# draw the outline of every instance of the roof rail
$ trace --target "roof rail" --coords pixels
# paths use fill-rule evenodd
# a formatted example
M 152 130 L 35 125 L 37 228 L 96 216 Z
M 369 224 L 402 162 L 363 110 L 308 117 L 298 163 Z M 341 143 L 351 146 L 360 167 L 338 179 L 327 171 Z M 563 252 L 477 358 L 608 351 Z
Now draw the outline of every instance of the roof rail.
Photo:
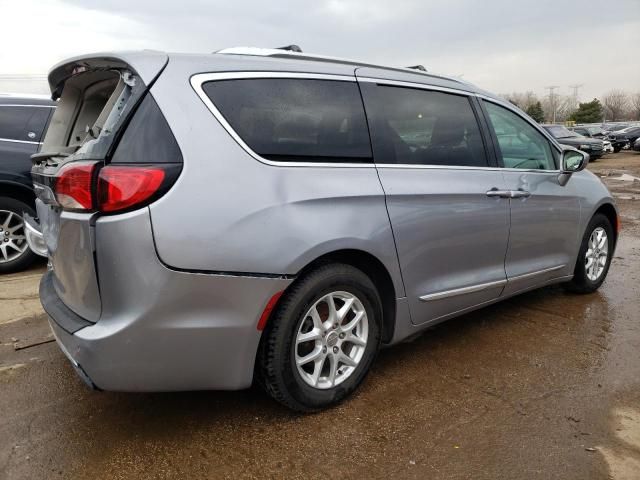
M 213 53 L 220 54 L 258 56 L 288 58 L 313 61 L 338 63 L 360 67 L 369 67 L 400 71 L 410 71 L 413 73 L 419 73 L 456 82 L 465 85 L 472 85 L 467 82 L 457 78 L 432 73 L 428 73 L 425 67 L 421 65 L 417 65 L 412 67 L 391 67 L 348 59 L 337 57 L 319 55 L 303 53 L 296 44 L 285 47 L 279 48 L 241 47 L 234 47 L 222 49 Z M 300 50 L 295 50 L 296 47 Z
M 280 47 L 275 48 L 279 50 L 290 51 L 299 53 L 303 53 L 302 49 L 297 45 L 293 44 L 291 45 Z

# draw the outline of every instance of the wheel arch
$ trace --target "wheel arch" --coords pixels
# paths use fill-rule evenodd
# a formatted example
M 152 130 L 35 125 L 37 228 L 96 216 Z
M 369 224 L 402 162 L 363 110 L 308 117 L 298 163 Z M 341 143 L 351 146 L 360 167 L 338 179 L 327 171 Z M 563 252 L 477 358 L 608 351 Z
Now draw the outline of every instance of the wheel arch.
M 20 183 L 0 180 L 0 197 L 6 197 L 18 200 L 34 208 L 35 208 L 35 194 L 30 188 Z
M 381 299 L 383 312 L 382 325 L 382 343 L 389 343 L 393 337 L 395 329 L 396 317 L 396 293 L 391 275 L 386 267 L 377 257 L 370 253 L 363 250 L 355 249 L 340 249 L 323 254 L 307 264 L 295 276 L 299 277 L 311 271 L 320 266 L 330 263 L 340 263 L 350 265 L 360 270 L 370 278 L 378 290 Z
M 600 213 L 606 216 L 610 222 L 613 228 L 614 234 L 614 248 L 617 243 L 619 235 L 620 226 L 619 217 L 617 210 L 613 204 L 608 202 L 600 205 L 595 211 L 592 216 Z

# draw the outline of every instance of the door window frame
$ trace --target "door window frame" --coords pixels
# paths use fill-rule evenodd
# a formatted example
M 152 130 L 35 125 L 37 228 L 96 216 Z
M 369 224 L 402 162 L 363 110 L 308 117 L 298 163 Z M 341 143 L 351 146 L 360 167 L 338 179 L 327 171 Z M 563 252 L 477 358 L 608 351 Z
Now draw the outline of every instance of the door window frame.
M 38 145 L 42 144 L 42 139 L 51 119 L 52 113 L 56 106 L 50 105 L 27 104 L 9 103 L 5 104 L 0 104 L 0 108 L 11 108 L 15 107 L 26 108 L 45 108 L 49 109 L 48 116 L 40 133 L 40 136 L 32 140 L 17 139 L 13 138 L 3 137 L 0 134 L 0 141 L 7 142 L 29 144 Z M 32 120 L 31 117 L 25 124 L 25 133 Z
M 494 153 L 501 170 L 518 172 L 539 173 L 552 173 L 556 174 L 560 173 L 560 157 L 563 150 L 554 138 L 543 128 L 537 124 L 533 123 L 522 113 L 515 108 L 497 100 L 483 95 L 476 95 L 476 99 L 480 108 L 489 131 Z M 555 150 L 556 154 L 554 158 L 555 169 L 524 169 L 509 167 L 505 168 L 497 136 L 494 129 L 484 102 L 492 103 L 509 111 L 520 118 L 537 131 L 549 142 L 552 152 Z
M 487 164 L 483 166 L 441 165 L 385 163 L 380 163 L 376 161 L 376 156 L 375 147 L 373 150 L 373 158 L 375 166 L 381 168 L 422 169 L 434 169 L 489 170 L 496 169 L 500 167 L 493 152 L 493 145 L 489 137 L 489 133 L 483 121 L 483 116 L 475 99 L 476 95 L 472 92 L 450 88 L 418 83 L 392 80 L 367 77 L 356 77 L 362 89 L 382 87 L 397 87 L 416 90 L 420 90 L 438 92 L 459 96 L 466 97 L 469 103 L 477 124 L 483 144 Z M 363 98 L 363 102 L 369 125 L 371 122 L 371 118 L 367 112 L 367 105 Z M 371 127 L 369 126 L 369 132 L 371 140 L 373 146 L 375 142 L 371 135 Z

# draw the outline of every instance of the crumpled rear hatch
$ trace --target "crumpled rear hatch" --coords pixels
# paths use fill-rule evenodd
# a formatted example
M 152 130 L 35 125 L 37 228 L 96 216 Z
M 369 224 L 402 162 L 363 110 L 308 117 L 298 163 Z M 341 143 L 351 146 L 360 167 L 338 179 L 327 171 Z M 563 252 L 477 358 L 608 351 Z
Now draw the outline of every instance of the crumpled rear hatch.
M 45 241 L 52 270 L 54 288 L 64 304 L 81 317 L 93 322 L 97 321 L 101 314 L 100 287 L 96 270 L 94 228 L 96 213 L 63 207 L 64 195 L 56 194 L 61 170 L 68 166 L 94 162 L 105 162 L 128 120 L 148 89 L 167 63 L 168 58 L 164 53 L 146 52 L 140 54 L 96 55 L 73 58 L 54 67 L 48 76 L 53 99 L 59 102 L 45 136 L 41 152 L 33 156 L 32 176 L 37 196 L 36 205 L 38 217 Z

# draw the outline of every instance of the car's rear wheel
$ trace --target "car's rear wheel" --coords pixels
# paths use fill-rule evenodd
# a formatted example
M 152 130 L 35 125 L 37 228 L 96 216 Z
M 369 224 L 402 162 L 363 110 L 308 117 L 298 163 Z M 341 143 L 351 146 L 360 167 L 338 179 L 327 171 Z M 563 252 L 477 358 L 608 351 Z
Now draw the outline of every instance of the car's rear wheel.
M 605 280 L 611 262 L 615 240 L 613 228 L 610 221 L 605 215 L 598 213 L 591 220 L 584 234 L 574 272 L 574 278 L 566 285 L 569 290 L 578 293 L 590 293 L 598 289 Z
M 263 335 L 259 351 L 256 371 L 258 380 L 272 397 L 286 406 L 298 411 L 316 411 L 340 402 L 353 392 L 364 379 L 379 348 L 382 317 L 381 301 L 375 286 L 367 275 L 352 266 L 341 264 L 328 264 L 306 274 L 290 287 L 279 303 Z
M 35 217 L 35 213 L 32 207 L 18 200 L 7 197 L 0 197 L 0 273 L 7 273 L 21 270 L 29 266 L 34 260 L 36 256 L 29 248 L 26 240 L 23 213 L 25 212 Z

